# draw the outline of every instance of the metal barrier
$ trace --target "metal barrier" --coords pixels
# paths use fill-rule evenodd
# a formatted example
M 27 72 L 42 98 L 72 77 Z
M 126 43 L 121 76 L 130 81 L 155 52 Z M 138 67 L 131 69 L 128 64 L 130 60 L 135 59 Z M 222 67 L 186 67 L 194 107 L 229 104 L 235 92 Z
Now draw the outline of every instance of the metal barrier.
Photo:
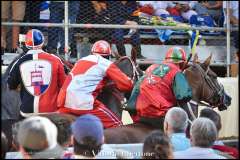
M 222 28 L 223 27 L 193 27 L 173 26 L 156 26 L 136 25 L 128 25 L 108 24 L 91 24 L 87 23 L 83 24 L 76 24 L 69 21 L 68 16 L 69 18 L 69 12 L 72 10 L 69 10 L 69 3 L 71 3 L 67 1 L 62 1 L 62 3 L 64 2 L 64 19 L 63 23 L 35 23 L 27 22 L 29 23 L 11 22 L 1 22 L 2 26 L 28 26 L 33 27 L 31 26 L 41 27 L 45 27 L 50 28 L 55 27 L 64 29 L 64 38 L 65 42 L 64 45 L 65 59 L 69 60 L 68 50 L 69 52 L 69 29 L 73 28 L 84 29 L 120 29 L 118 28 L 127 29 L 161 29 L 166 30 L 164 29 L 185 30 L 190 30 L 211 31 L 223 31 L 227 33 L 226 35 L 227 53 L 227 60 L 225 63 L 227 67 L 227 76 L 229 76 L 229 65 L 231 64 L 230 59 L 230 32 L 232 31 L 236 31 L 239 29 L 237 28 L 231 28 L 230 26 L 229 11 L 229 1 L 227 4 L 227 26 Z

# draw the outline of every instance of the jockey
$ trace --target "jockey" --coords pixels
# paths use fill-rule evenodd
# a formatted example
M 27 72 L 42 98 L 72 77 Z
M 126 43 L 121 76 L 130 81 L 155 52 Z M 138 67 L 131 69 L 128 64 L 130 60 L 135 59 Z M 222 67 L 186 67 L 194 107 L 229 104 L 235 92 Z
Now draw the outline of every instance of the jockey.
M 96 99 L 99 94 L 107 83 L 109 79 L 113 81 L 118 89 L 122 91 L 131 91 L 133 87 L 133 83 L 131 79 L 124 74 L 115 64 L 107 59 L 105 58 L 111 56 L 111 48 L 109 43 L 105 41 L 102 40 L 95 42 L 92 48 L 91 54 L 79 60 L 74 66 L 70 73 L 66 79 L 58 97 L 58 105 L 60 113 L 69 113 L 74 114 L 79 116 L 87 113 L 92 114 L 100 118 L 105 128 L 115 127 L 123 124 L 122 123 L 121 120 L 104 105 L 103 103 Z
M 47 112 L 55 112 L 57 109 L 57 96 L 63 84 L 66 77 L 64 70 L 63 64 L 60 59 L 56 56 L 43 51 L 42 49 L 44 42 L 44 37 L 41 31 L 36 29 L 32 29 L 27 32 L 25 42 L 26 47 L 30 50 L 14 63 L 10 71 L 9 76 L 7 81 L 9 89 L 12 89 L 20 91 L 21 102 L 20 111 L 20 115 L 23 117 L 27 117 L 38 113 Z
M 164 117 L 166 113 L 170 108 L 179 104 L 183 104 L 188 101 L 192 99 L 192 91 L 182 71 L 184 64 L 186 61 L 186 53 L 182 48 L 178 47 L 173 47 L 168 50 L 164 62 L 161 64 L 154 64 L 147 68 L 145 75 L 141 77 L 139 81 L 136 84 L 133 90 L 126 109 L 132 114 L 135 122 L 140 122 L 147 123 L 154 126 L 159 128 L 163 123 Z

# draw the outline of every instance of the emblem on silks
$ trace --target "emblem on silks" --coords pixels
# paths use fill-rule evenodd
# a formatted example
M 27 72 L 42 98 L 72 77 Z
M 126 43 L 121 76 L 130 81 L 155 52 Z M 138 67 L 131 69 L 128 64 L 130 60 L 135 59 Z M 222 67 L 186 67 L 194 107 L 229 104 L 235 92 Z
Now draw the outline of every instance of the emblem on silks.
M 48 88 L 50 86 L 52 75 L 52 67 L 51 63 L 45 60 L 31 60 L 33 61 L 28 61 L 21 64 L 20 67 L 20 71 L 22 80 L 25 87 L 28 92 L 34 96 L 39 96 L 43 94 Z

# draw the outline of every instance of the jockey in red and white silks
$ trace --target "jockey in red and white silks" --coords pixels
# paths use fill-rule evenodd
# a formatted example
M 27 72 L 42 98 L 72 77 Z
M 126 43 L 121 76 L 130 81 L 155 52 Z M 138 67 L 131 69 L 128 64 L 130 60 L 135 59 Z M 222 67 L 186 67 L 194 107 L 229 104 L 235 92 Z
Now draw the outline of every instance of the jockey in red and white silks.
M 121 120 L 100 101 L 96 99 L 98 95 L 106 84 L 108 79 L 112 80 L 116 85 L 117 88 L 122 91 L 131 91 L 133 87 L 133 83 L 131 79 L 124 74 L 114 63 L 103 57 L 104 56 L 109 56 L 111 53 L 111 49 L 109 44 L 105 41 L 97 41 L 93 46 L 92 50 L 92 54 L 81 59 L 77 62 L 66 79 L 58 97 L 58 102 L 59 112 L 64 113 L 71 113 L 77 115 L 81 115 L 89 113 L 99 117 L 103 123 L 105 128 L 115 127 L 123 124 L 122 123 Z

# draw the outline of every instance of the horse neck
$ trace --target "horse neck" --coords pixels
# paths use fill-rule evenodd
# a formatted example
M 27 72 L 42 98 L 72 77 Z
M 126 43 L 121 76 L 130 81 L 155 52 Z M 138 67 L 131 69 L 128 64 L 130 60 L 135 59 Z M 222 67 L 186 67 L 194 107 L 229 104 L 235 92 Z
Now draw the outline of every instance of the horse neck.
M 186 72 L 184 70 L 183 74 L 184 73 L 188 82 L 192 89 L 192 97 L 191 101 L 182 108 L 187 112 L 189 118 L 191 119 L 189 120 L 194 120 L 194 118 L 195 117 L 193 116 L 198 117 L 198 105 L 200 101 L 201 97 L 201 85 L 197 85 L 196 87 L 196 84 L 195 79 L 191 79 L 192 77 L 192 75 L 196 75 L 196 73 L 191 74 L 190 76 L 186 76 Z M 193 71 L 188 71 L 191 72 Z M 193 115 L 191 114 L 194 114 L 194 116 Z
M 122 114 L 122 103 L 125 99 L 125 97 L 123 93 L 118 90 L 115 86 L 116 85 L 111 85 L 112 82 L 110 80 L 107 85 L 105 87 L 103 91 L 99 96 L 99 100 L 105 104 L 107 108 L 108 108 L 112 111 L 120 118 L 121 118 Z M 122 57 L 115 62 L 114 63 L 118 66 L 121 71 L 130 77 L 130 76 L 134 75 L 132 70 L 128 69 L 133 67 L 128 67 L 128 65 L 133 65 L 129 57 Z
M 200 85 L 196 85 L 195 79 L 192 79 L 192 75 L 196 76 L 195 75 L 197 74 L 194 73 L 189 76 L 187 76 L 186 71 L 185 69 L 183 72 L 188 82 L 192 89 L 192 100 L 198 103 L 199 103 L 199 102 L 201 98 L 201 90 L 202 86 Z M 187 72 L 192 72 L 191 70 Z M 198 82 L 200 81 L 199 79 Z
M 120 70 L 131 78 L 133 78 L 134 74 L 134 67 L 136 67 L 135 64 L 129 57 L 125 56 L 123 57 L 122 57 L 115 62 L 115 63 L 120 69 Z
M 110 86 L 112 87 L 108 87 L 104 88 L 102 92 L 98 95 L 97 99 L 101 102 L 109 109 L 114 113 L 121 119 L 122 115 L 121 102 L 120 98 L 121 100 L 122 95 L 119 94 L 121 94 L 120 91 L 116 90 L 118 89 L 114 87 L 116 86 Z M 109 83 L 111 83 L 110 81 Z

